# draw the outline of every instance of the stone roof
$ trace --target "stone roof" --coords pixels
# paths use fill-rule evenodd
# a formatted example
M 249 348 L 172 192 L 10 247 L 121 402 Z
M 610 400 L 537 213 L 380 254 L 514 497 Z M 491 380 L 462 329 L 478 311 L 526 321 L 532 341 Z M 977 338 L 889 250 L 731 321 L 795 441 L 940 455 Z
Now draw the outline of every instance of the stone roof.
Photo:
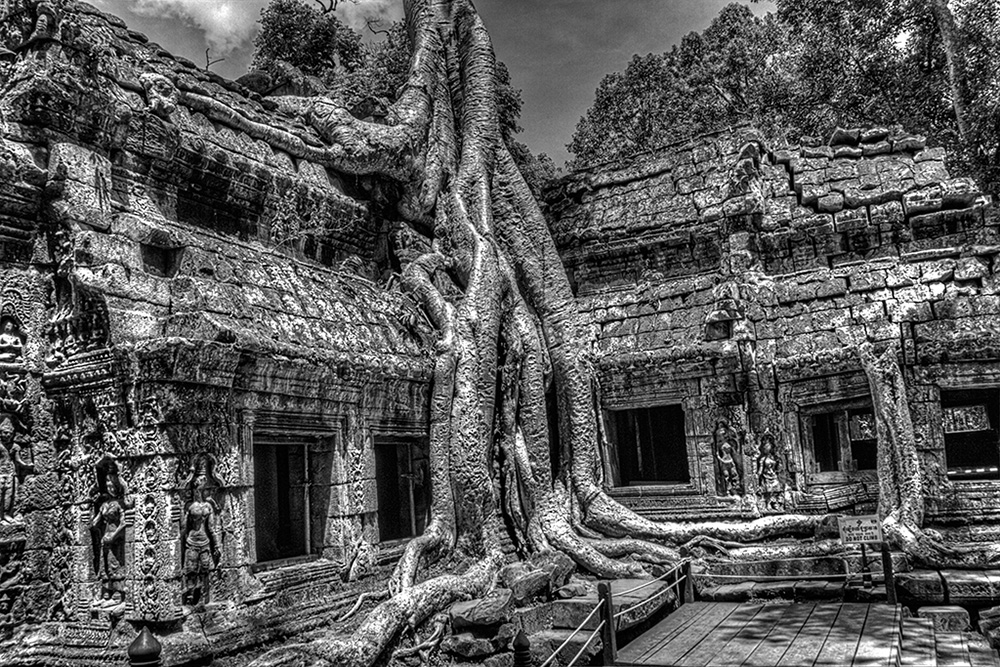
M 362 180 L 329 168 L 322 139 L 301 117 L 281 111 L 275 103 L 163 49 L 115 18 L 81 2 L 41 3 L 57 9 L 54 19 L 34 3 L 24 3 L 8 20 L 13 27 L 5 45 L 20 56 L 10 64 L 0 103 L 4 118 L 4 147 L 27 162 L 33 155 L 42 173 L 26 170 L 3 199 L 22 203 L 15 218 L 0 210 L 0 240 L 14 239 L 4 251 L 9 259 L 30 257 L 44 218 L 70 231 L 74 279 L 81 289 L 105 302 L 112 345 L 179 339 L 218 341 L 295 357 L 338 359 L 380 368 L 388 361 L 401 373 L 422 375 L 428 362 L 430 329 L 411 300 L 397 290 L 377 259 L 390 229 L 372 208 Z M 43 182 L 51 213 L 44 213 Z M 31 186 L 30 196 L 18 191 Z

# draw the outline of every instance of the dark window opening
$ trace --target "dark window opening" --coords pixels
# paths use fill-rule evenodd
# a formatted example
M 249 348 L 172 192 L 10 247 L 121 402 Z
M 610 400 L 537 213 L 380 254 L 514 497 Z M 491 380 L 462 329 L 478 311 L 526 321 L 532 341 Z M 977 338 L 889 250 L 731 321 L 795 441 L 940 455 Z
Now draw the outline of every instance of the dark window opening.
M 807 422 L 809 431 L 806 441 L 811 443 L 811 450 L 814 473 L 825 473 L 843 471 L 873 470 L 877 468 L 877 439 L 874 413 L 870 407 L 862 407 L 831 410 L 812 414 Z
M 1000 442 L 998 438 L 998 424 L 1000 420 L 1000 389 L 942 391 L 941 398 L 948 479 L 997 479 L 1000 468 Z
M 332 443 L 328 440 L 318 440 L 304 443 L 290 438 L 285 441 L 255 441 L 254 447 L 256 556 L 258 563 L 321 554 L 324 547 L 332 471 Z
M 611 411 L 607 420 L 609 441 L 615 449 L 618 457 L 618 484 L 622 486 L 632 485 L 686 483 L 690 481 L 683 409 L 678 405 L 639 409 Z
M 840 469 L 840 446 L 836 413 L 814 415 L 813 422 L 813 444 L 814 458 L 818 472 L 833 472 Z
M 873 470 L 877 468 L 877 440 L 875 418 L 874 413 L 868 409 L 856 409 L 848 411 L 848 432 L 850 443 L 850 449 L 855 469 L 860 470 Z
M 413 440 L 375 441 L 375 455 L 379 535 L 382 542 L 413 538 L 423 533 L 429 519 L 431 492 L 428 450 L 424 443 Z
M 141 254 L 144 270 L 149 274 L 162 277 L 175 277 L 180 264 L 181 248 L 167 248 L 144 243 L 140 243 Z
M 722 321 L 710 322 L 706 324 L 706 330 L 705 337 L 706 341 L 726 340 L 732 338 L 732 322 L 727 319 Z

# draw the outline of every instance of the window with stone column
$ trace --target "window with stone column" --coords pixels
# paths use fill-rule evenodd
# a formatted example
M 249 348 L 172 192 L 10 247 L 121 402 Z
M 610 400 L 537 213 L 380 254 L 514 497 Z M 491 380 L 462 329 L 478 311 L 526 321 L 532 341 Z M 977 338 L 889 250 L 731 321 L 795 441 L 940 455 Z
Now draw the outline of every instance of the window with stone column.
M 314 557 L 323 552 L 331 489 L 333 439 L 300 435 L 255 434 L 253 445 L 256 561 L 262 563 Z
M 875 421 L 870 399 L 865 398 L 848 401 L 812 406 L 801 412 L 801 438 L 807 471 L 820 482 L 825 476 L 860 471 L 875 470 L 877 465 L 877 441 Z
M 942 390 L 941 397 L 943 430 L 948 479 L 954 480 L 985 480 L 1000 478 L 1000 439 L 997 434 L 1000 421 L 1000 388 L 988 389 Z

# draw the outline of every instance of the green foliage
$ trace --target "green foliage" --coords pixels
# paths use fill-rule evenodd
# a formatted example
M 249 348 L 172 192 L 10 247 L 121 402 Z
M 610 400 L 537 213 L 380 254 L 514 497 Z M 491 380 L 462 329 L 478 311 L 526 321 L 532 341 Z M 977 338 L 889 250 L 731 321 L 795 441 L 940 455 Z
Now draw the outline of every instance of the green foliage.
M 377 102 L 377 106 L 386 107 L 397 98 L 400 90 L 407 80 L 411 49 L 404 22 L 400 21 L 389 26 L 383 39 L 361 44 L 359 65 L 351 71 L 341 73 L 339 77 L 333 76 L 331 72 L 325 79 L 331 89 L 331 97 L 339 98 L 349 108 L 353 108 L 367 101 Z M 355 32 L 359 43 L 362 38 Z
M 902 125 L 906 130 L 928 135 L 930 142 L 950 148 L 960 171 L 977 176 L 986 188 L 997 190 L 1000 180 L 1000 0 L 961 0 L 952 4 L 959 33 L 962 95 L 968 108 L 968 137 L 960 137 L 940 28 L 927 0 L 777 0 L 777 12 L 758 18 L 745 5 L 729 4 L 703 33 L 691 33 L 668 52 L 634 57 L 624 71 L 607 75 L 597 89 L 595 103 L 578 123 L 570 148 L 575 166 L 615 158 L 742 122 L 752 123 L 776 141 L 795 141 L 803 135 L 825 136 L 838 125 Z
M 361 36 L 345 25 L 331 12 L 323 12 L 298 0 L 273 0 L 270 4 L 261 11 L 260 29 L 254 41 L 255 49 L 251 68 L 268 71 L 274 62 L 283 61 L 295 66 L 305 74 L 323 79 L 336 69 L 338 61 L 347 71 L 356 68 L 361 62 Z

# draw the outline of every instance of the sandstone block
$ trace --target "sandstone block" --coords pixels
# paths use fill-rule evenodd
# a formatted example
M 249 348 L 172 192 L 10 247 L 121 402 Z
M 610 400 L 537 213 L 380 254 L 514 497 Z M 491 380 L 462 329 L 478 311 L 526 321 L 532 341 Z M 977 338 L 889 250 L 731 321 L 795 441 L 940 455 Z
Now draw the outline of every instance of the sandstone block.
M 860 134 L 860 140 L 862 143 L 869 144 L 885 140 L 889 135 L 889 129 L 882 127 L 873 127 L 862 130 Z
M 829 146 L 819 146 L 815 147 L 804 147 L 801 152 L 802 156 L 806 158 L 823 158 L 832 159 L 834 156 L 834 149 Z
M 854 146 L 837 146 L 834 150 L 834 158 L 842 158 L 857 159 L 862 157 L 864 153 L 862 149 Z
M 539 665 L 555 652 L 566 639 L 573 630 L 549 630 L 529 635 L 531 646 L 532 664 Z M 571 639 L 565 647 L 561 650 L 552 665 L 566 665 L 581 649 L 589 638 L 589 634 L 579 633 Z M 591 664 L 591 658 L 602 651 L 602 644 L 600 638 L 595 638 L 587 647 L 578 664 Z
M 919 135 L 907 135 L 892 138 L 893 150 L 896 152 L 911 152 L 915 153 L 924 149 L 926 144 L 926 137 Z
M 831 135 L 829 142 L 830 146 L 853 146 L 857 144 L 861 138 L 862 132 L 859 128 L 848 129 L 837 127 Z
M 548 574 L 550 579 L 550 590 L 554 591 L 564 586 L 569 582 L 569 578 L 576 569 L 575 563 L 567 556 L 561 552 L 547 552 L 533 555 L 529 561 L 532 566 Z M 658 322 L 659 318 L 652 318 Z
M 970 620 L 968 611 L 962 607 L 951 605 L 944 606 L 930 606 L 918 608 L 918 617 L 931 620 L 934 625 L 935 631 L 958 632 L 965 631 L 970 626 Z
M 490 655 L 495 652 L 492 642 L 487 639 L 475 637 L 472 633 L 466 632 L 446 636 L 442 642 L 441 647 L 443 651 L 466 658 L 478 658 Z
M 457 629 L 473 626 L 489 626 L 498 625 L 509 620 L 514 608 L 514 597 L 511 589 L 499 588 L 482 598 L 453 604 L 450 610 L 453 626 Z
M 520 606 L 525 604 L 539 597 L 548 592 L 549 582 L 549 573 L 539 570 L 534 570 L 521 575 L 510 582 L 510 588 L 513 593 L 515 603 Z
M 586 586 L 580 582 L 571 582 L 563 586 L 556 591 L 556 596 L 561 599 L 568 599 L 586 596 L 588 592 Z
M 840 211 L 844 208 L 844 197 L 842 194 L 834 192 L 826 195 L 820 198 L 817 203 L 817 207 L 820 212 L 829 213 L 836 213 Z

